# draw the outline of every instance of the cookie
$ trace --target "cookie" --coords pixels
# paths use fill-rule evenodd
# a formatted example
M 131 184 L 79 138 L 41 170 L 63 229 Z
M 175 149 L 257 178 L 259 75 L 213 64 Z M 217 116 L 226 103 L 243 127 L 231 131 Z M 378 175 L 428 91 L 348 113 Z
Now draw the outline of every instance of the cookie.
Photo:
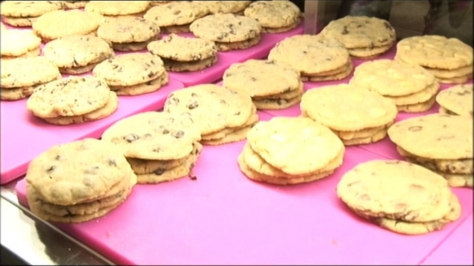
M 378 94 L 367 90 L 357 89 L 348 84 L 340 84 L 338 85 L 330 85 L 308 90 L 303 95 L 300 107 L 302 111 L 309 117 L 334 130 L 341 131 L 355 131 L 382 126 L 393 122 L 398 114 L 397 109 L 394 103 Z
M 352 56 L 352 49 L 367 48 L 371 49 L 375 47 L 380 47 L 391 46 L 395 43 L 396 37 L 396 31 L 388 21 L 376 17 L 358 16 L 347 16 L 332 21 L 323 28 L 320 34 L 327 38 L 333 38 L 341 42 L 349 51 Z
M 114 2 L 108 1 L 90 1 L 85 5 L 84 9 L 86 12 L 95 13 L 105 16 L 117 16 L 134 14 L 143 12 L 147 10 L 149 6 L 149 1 L 112 1 Z
M 43 55 L 56 65 L 62 73 L 79 74 L 88 72 L 97 64 L 105 60 L 114 56 L 114 52 L 110 45 L 104 40 L 98 37 L 78 35 L 73 35 L 60 38 L 47 43 L 43 49 Z
M 137 46 L 140 44 L 139 48 L 144 49 L 149 42 L 158 38 L 160 31 L 159 26 L 152 22 L 146 20 L 140 17 L 119 17 L 114 19 L 110 19 L 100 25 L 97 31 L 97 36 L 111 43 L 114 49 L 121 51 L 134 50 L 136 49 L 125 49 L 127 44 Z
M 225 128 L 242 126 L 250 118 L 253 108 L 253 104 L 250 96 L 242 93 L 230 90 L 214 84 L 199 84 L 201 85 L 190 86 L 185 89 L 176 91 L 170 94 L 167 98 L 164 105 L 164 111 L 172 114 L 189 113 L 194 121 L 198 126 L 202 135 L 204 135 L 219 131 Z
M 471 116 L 458 116 L 438 114 L 425 115 L 425 116 L 410 118 L 396 123 L 389 128 L 388 134 L 392 142 L 399 146 L 410 153 L 420 157 L 435 159 L 454 160 L 468 158 L 472 158 L 472 137 L 473 129 Z
M 10 89 L 33 86 L 44 84 L 57 79 L 61 75 L 57 67 L 43 56 L 36 57 L 18 58 L 10 60 L 2 61 L 0 65 L 0 73 L 1 77 L 0 82 L 2 89 Z
M 275 117 L 268 121 L 260 121 L 248 132 L 247 137 L 248 142 L 253 150 L 257 153 L 268 163 L 286 173 L 290 175 L 299 175 L 312 173 L 322 169 L 326 166 L 345 150 L 343 143 L 330 129 L 323 125 L 308 118 L 298 117 Z
M 207 141 L 212 140 L 216 140 L 221 139 L 230 134 L 234 133 L 239 130 L 242 129 L 246 128 L 251 127 L 256 124 L 259 120 L 259 116 L 256 109 L 255 105 L 252 109 L 252 110 L 251 114 L 249 118 L 245 123 L 240 126 L 234 127 L 225 128 L 221 130 L 208 134 L 203 135 L 202 134 L 201 139 Z
M 448 184 L 452 187 L 464 187 L 473 188 L 473 174 L 455 174 L 437 173 L 444 176 L 448 182 Z
M 352 57 L 358 58 L 361 59 L 372 59 L 377 57 L 383 54 L 391 49 L 393 45 L 389 44 L 381 46 L 377 47 L 361 48 L 356 48 L 348 49 Z
M 155 23 L 161 28 L 169 26 L 184 25 L 189 24 L 200 18 L 204 17 L 208 14 L 208 10 L 203 6 L 190 1 L 174 1 L 160 5 L 154 6 L 146 11 L 143 17 L 147 20 Z
M 337 73 L 325 75 L 326 74 L 319 73 L 308 75 L 302 75 L 301 78 L 302 81 L 314 81 L 312 82 L 321 81 L 342 80 L 351 74 L 354 68 L 354 67 L 351 61 L 350 61 L 343 66 L 333 71 L 336 72 L 338 72 Z M 328 72 L 332 72 L 330 71 L 325 71 Z
M 261 24 L 263 31 L 269 30 L 284 29 L 285 32 L 292 29 L 299 25 L 300 21 L 301 12 L 297 5 L 296 5 L 290 1 L 255 1 L 250 4 L 244 11 L 244 16 L 252 18 L 256 20 Z M 279 32 L 284 32 L 280 30 Z
M 276 110 L 285 109 L 295 105 L 299 103 L 303 94 L 304 93 L 300 92 L 302 93 L 292 98 L 284 99 L 285 98 L 278 99 L 280 98 L 272 99 L 257 99 L 253 100 L 254 105 L 260 110 Z
M 166 36 L 159 40 L 151 42 L 147 47 L 150 52 L 163 58 L 178 61 L 183 61 L 185 62 L 201 60 L 213 57 L 217 54 L 217 48 L 214 42 L 198 38 L 193 38 L 183 37 L 175 34 L 171 34 Z
M 262 36 L 256 36 L 256 37 L 242 41 L 236 42 L 215 42 L 216 45 L 219 51 L 222 52 L 230 51 L 235 50 L 242 50 L 247 49 L 256 45 L 260 43 L 261 37 Z
M 12 26 L 18 27 L 27 27 L 32 26 L 32 23 L 39 17 L 44 14 L 49 12 L 63 9 L 62 1 L 2 1 L 0 8 L 0 13 L 4 22 Z
M 125 95 L 129 96 L 138 95 L 154 92 L 160 89 L 169 82 L 169 77 L 168 73 L 165 72 L 160 76 L 155 79 L 151 80 L 147 82 L 135 85 L 127 86 L 110 86 L 110 89 L 116 93 L 118 95 Z
M 95 34 L 100 24 L 104 22 L 104 18 L 100 15 L 95 13 L 84 12 L 80 10 L 59 10 L 55 11 L 49 12 L 41 16 L 33 23 L 32 27 L 36 34 L 42 38 L 43 42 L 48 42 L 52 40 L 71 35 L 84 35 Z
M 42 118 L 54 118 L 60 116 L 78 116 L 86 114 L 96 110 L 106 105 L 110 97 L 110 89 L 104 81 L 90 76 L 85 77 L 71 77 L 53 81 L 38 87 L 27 101 L 27 109 L 36 116 Z
M 473 113 L 472 109 L 473 109 L 472 95 L 473 85 L 471 84 L 465 84 L 453 86 L 449 88 L 438 93 L 436 97 L 436 101 L 440 106 L 439 112 L 448 114 L 459 115 L 471 116 L 472 118 Z
M 297 35 L 288 37 L 275 45 L 269 52 L 268 59 L 286 64 L 299 71 L 302 76 L 310 76 L 319 73 L 335 70 L 346 65 L 350 59 L 349 53 L 342 43 L 334 39 L 327 39 L 312 35 Z
M 114 185 L 125 179 L 133 178 L 134 174 L 130 166 L 123 155 L 114 145 L 95 139 L 86 138 L 86 139 L 71 142 L 54 146 L 42 153 L 32 160 L 28 166 L 26 176 L 26 180 L 31 187 L 38 193 L 38 197 L 45 201 L 58 205 L 70 205 L 98 199 L 102 198 Z
M 192 1 L 198 4 L 204 6 L 208 11 L 211 14 L 217 14 L 238 13 L 244 11 L 249 5 L 252 1 Z
M 231 14 L 214 14 L 195 20 L 190 26 L 190 30 L 195 36 L 206 40 L 224 43 L 240 42 L 258 37 L 261 33 L 261 25 L 254 19 L 242 16 Z
M 425 168 L 408 162 L 396 160 L 372 160 L 358 165 L 344 174 L 337 186 L 337 196 L 351 209 L 355 211 L 359 214 L 361 213 L 369 217 L 379 217 L 410 222 L 429 222 L 443 219 L 451 210 L 451 199 L 454 195 L 451 191 L 445 179 L 441 176 Z
M 200 133 L 195 123 L 188 114 L 178 114 L 178 115 L 162 112 L 144 112 L 123 119 L 117 122 L 104 131 L 102 135 L 102 140 L 113 143 L 122 150 L 124 155 L 128 158 L 136 158 L 150 160 L 170 160 L 179 159 L 189 155 L 193 149 L 193 143 L 200 140 Z
M 130 53 L 116 56 L 103 61 L 95 67 L 92 73 L 95 77 L 102 79 L 110 86 L 128 86 L 140 84 L 153 80 L 162 75 L 165 71 L 161 58 L 149 53 Z
M 39 48 L 41 43 L 41 39 L 37 36 L 30 30 L 22 30 L 12 29 L 7 31 L 1 32 L 1 36 L 0 51 L 1 57 L 16 57 L 21 56 L 25 54 L 30 51 L 35 50 Z

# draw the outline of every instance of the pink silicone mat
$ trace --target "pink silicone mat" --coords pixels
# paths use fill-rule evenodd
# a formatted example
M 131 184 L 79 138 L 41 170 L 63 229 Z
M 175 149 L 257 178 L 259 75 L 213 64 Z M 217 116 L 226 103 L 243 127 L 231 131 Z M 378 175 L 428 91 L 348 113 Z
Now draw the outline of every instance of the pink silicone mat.
M 168 84 L 156 92 L 135 96 L 120 96 L 118 110 L 112 115 L 106 118 L 81 124 L 62 126 L 53 125 L 45 122 L 29 113 L 26 108 L 26 100 L 12 101 L 0 101 L 1 142 L 1 184 L 7 183 L 25 174 L 29 161 L 42 152 L 54 145 L 63 143 L 87 137 L 100 137 L 101 133 L 109 126 L 115 122 L 121 119 L 136 113 L 152 110 L 157 110 L 163 107 L 165 99 L 172 91 L 185 87 L 181 82 L 171 79 Z
M 262 38 L 259 44 L 255 46 L 242 50 L 238 50 L 223 52 L 218 52 L 218 61 L 212 66 L 201 71 L 191 72 L 170 72 L 170 77 L 180 81 L 187 86 L 205 83 L 210 83 L 219 80 L 222 76 L 224 72 L 232 63 L 245 61 L 252 58 L 256 59 L 266 57 L 275 44 L 284 39 L 291 36 L 303 33 L 303 28 L 304 24 L 303 22 L 297 27 L 287 32 L 275 34 L 265 33 L 262 34 Z M 185 37 L 193 37 L 193 35 L 189 33 L 185 34 L 178 34 Z
M 473 214 L 466 218 L 446 240 L 423 261 L 422 265 L 473 265 L 474 261 L 473 252 L 474 248 L 473 241 Z
M 380 228 L 352 214 L 335 195 L 335 188 L 342 175 L 359 163 L 382 157 L 356 147 L 347 147 L 343 164 L 333 175 L 316 182 L 292 186 L 277 186 L 254 182 L 244 176 L 240 171 L 236 161 L 245 141 L 218 146 L 204 146 L 194 170 L 197 180 L 192 180 L 187 177 L 171 182 L 154 185 L 137 185 L 128 199 L 119 207 L 104 217 L 80 224 L 54 224 L 59 228 L 119 264 L 153 265 L 160 264 L 210 265 L 215 264 L 301 264 L 351 265 L 418 264 L 452 233 L 464 218 L 472 214 L 472 189 L 453 189 L 459 198 L 463 208 L 462 216 L 458 221 L 446 226 L 443 230 L 424 235 L 414 236 L 401 235 Z M 16 190 L 20 203 L 27 206 L 25 192 L 26 182 L 23 178 L 17 183 Z M 260 113 L 261 120 L 268 120 L 271 116 Z M 448 254 L 440 254 L 445 256 L 439 260 L 449 261 Z

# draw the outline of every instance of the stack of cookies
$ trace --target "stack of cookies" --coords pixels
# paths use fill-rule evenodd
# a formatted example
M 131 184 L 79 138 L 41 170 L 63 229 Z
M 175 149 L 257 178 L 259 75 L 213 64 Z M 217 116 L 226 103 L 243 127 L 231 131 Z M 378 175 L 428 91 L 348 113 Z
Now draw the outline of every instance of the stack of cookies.
M 279 33 L 288 31 L 296 27 L 300 24 L 301 20 L 301 12 L 299 8 L 293 2 L 289 1 L 255 1 L 248 6 L 244 11 L 244 15 L 248 17 L 252 18 L 256 20 L 261 24 L 262 28 L 262 32 L 267 33 Z
M 107 19 L 125 16 L 136 17 L 142 17 L 149 6 L 149 1 L 89 1 L 85 6 L 84 11 L 99 14 L 103 16 Z
M 284 63 L 299 71 L 303 81 L 320 81 L 339 80 L 349 76 L 353 69 L 353 65 L 349 53 L 342 43 L 334 39 L 327 39 L 320 36 L 308 35 L 294 35 L 283 40 L 275 45 L 270 51 L 268 59 L 275 61 Z
M 156 23 L 161 29 L 162 33 L 185 33 L 190 32 L 190 24 L 196 20 L 209 14 L 208 10 L 205 6 L 189 1 L 174 1 L 154 6 L 147 11 L 143 17 L 147 20 Z
M 47 83 L 36 88 L 33 93 L 28 99 L 26 105 L 27 109 L 35 116 L 49 123 L 59 125 L 64 125 L 82 123 L 107 117 L 111 115 L 117 110 L 119 102 L 116 94 L 112 92 L 106 83 L 102 80 L 91 76 L 79 77 L 64 78 Z
M 262 29 L 260 23 L 254 19 L 247 17 L 229 13 L 225 14 L 219 14 L 210 15 L 196 20 L 189 26 L 190 30 L 196 37 L 215 42 L 219 51 L 225 51 L 246 49 L 256 45 L 260 42 Z
M 61 73 L 68 74 L 82 74 L 90 71 L 99 63 L 114 56 L 114 51 L 108 42 L 98 37 L 93 36 L 75 35 L 71 35 L 56 39 L 46 44 L 43 49 L 44 56 L 58 67 Z
M 396 104 L 399 111 L 404 112 L 423 112 L 429 110 L 435 102 L 436 95 L 439 90 L 440 86 L 434 75 L 427 70 L 417 65 L 410 65 L 396 61 L 385 59 L 377 60 L 365 62 L 358 66 L 355 70 L 352 78 L 350 84 L 360 88 L 376 92 L 387 98 L 392 100 Z
M 103 216 L 121 205 L 131 193 L 137 181 L 136 176 L 124 156 L 114 145 L 95 139 L 85 139 L 54 146 L 41 154 L 30 162 L 26 175 L 27 187 L 26 195 L 31 211 L 42 219 L 53 222 L 74 223 L 84 222 Z
M 383 139 L 387 135 L 387 130 L 394 122 L 398 112 L 395 104 L 390 100 L 374 92 L 362 89 L 358 89 L 348 84 L 339 84 L 320 87 L 316 89 L 311 89 L 304 93 L 300 105 L 302 116 L 310 118 L 328 127 L 343 141 L 344 145 L 356 145 L 372 143 Z
M 92 71 L 93 76 L 105 81 L 112 91 L 113 91 L 118 95 L 139 95 L 152 92 L 159 90 L 163 86 L 168 83 L 168 74 L 163 65 L 163 61 L 158 57 L 149 53 L 130 53 L 117 56 L 99 63 Z
M 166 71 L 177 72 L 199 71 L 214 65 L 217 61 L 217 48 L 214 42 L 197 38 L 182 37 L 175 34 L 171 34 L 164 37 L 160 40 L 154 41 L 148 44 L 147 48 L 149 52 L 160 57 L 163 60 Z
M 217 145 L 244 140 L 248 131 L 259 119 L 251 99 L 247 94 L 230 90 L 214 84 L 200 84 L 176 91 L 169 95 L 164 104 L 164 111 L 174 114 L 188 113 L 199 128 L 201 135 L 201 143 L 207 145 Z
M 472 117 L 468 116 L 464 116 L 440 114 L 429 115 L 407 119 L 396 123 L 388 129 L 389 138 L 397 145 L 397 152 L 407 160 L 425 167 L 445 177 L 450 185 L 454 187 L 473 187 L 473 128 Z
M 395 59 L 407 63 L 421 66 L 433 73 L 440 83 L 464 83 L 472 78 L 473 68 L 473 48 L 456 38 L 447 38 L 443 36 L 431 35 L 426 35 L 422 36 L 415 36 L 403 39 L 397 44 L 397 50 Z
M 473 116 L 473 84 L 464 84 L 462 85 L 456 85 L 449 88 L 445 90 L 439 92 L 436 97 L 436 101 L 440 106 L 439 113 L 445 114 L 458 115 Z
M 102 137 L 102 141 L 113 143 L 117 148 L 118 146 L 127 159 L 136 175 L 139 184 L 156 183 L 165 182 L 188 176 L 195 179 L 192 170 L 198 158 L 202 147 L 199 143 L 200 137 L 200 133 L 198 128 L 188 114 L 177 115 L 161 112 L 144 112 L 121 120 L 117 122 L 103 132 Z
M 223 86 L 229 89 L 242 92 L 251 96 L 253 102 L 257 109 L 284 109 L 299 103 L 304 91 L 299 72 L 291 67 L 275 61 L 250 59 L 244 62 L 232 64 L 223 74 Z
M 341 42 L 348 50 L 351 56 L 366 59 L 376 57 L 388 51 L 396 42 L 396 34 L 395 30 L 388 21 L 376 17 L 358 16 L 348 16 L 332 21 L 325 27 L 324 27 L 320 34 L 325 37 L 329 38 L 333 38 Z
M 4 60 L 21 57 L 32 57 L 37 56 L 41 53 L 40 49 L 41 39 L 35 35 L 33 31 L 29 30 L 23 30 L 11 29 L 6 31 L 2 31 L 0 37 L 0 48 L 1 60 Z
M 333 173 L 338 167 L 342 165 L 345 149 L 344 145 L 337 136 L 326 127 L 308 118 L 275 117 L 268 121 L 262 121 L 256 124 L 247 134 L 247 142 L 238 158 L 238 164 L 242 172 L 250 179 L 279 185 L 288 185 L 309 182 L 324 178 Z
M 160 31 L 159 26 L 153 22 L 148 21 L 141 17 L 129 17 L 123 16 L 112 19 L 110 19 L 100 25 L 97 31 L 97 36 L 107 41 L 112 44 L 112 48 L 117 51 L 138 51 L 146 49 L 149 42 L 158 39 Z
M 38 86 L 42 85 L 54 80 L 60 79 L 61 75 L 57 67 L 49 61 L 44 56 L 40 56 L 36 57 L 19 58 L 8 60 L 2 60 L 0 65 L 1 83 L 1 100 L 10 100 L 8 101 L 18 100 L 29 97 Z
M 30 27 L 37 18 L 46 13 L 52 11 L 63 9 L 63 1 L 2 1 L 0 7 L 0 13 L 2 17 L 3 22 L 12 26 L 19 27 Z
M 394 232 L 411 235 L 423 234 L 442 229 L 445 225 L 458 219 L 461 214 L 461 206 L 457 197 L 450 189 L 443 177 L 415 164 L 407 162 L 394 160 L 373 160 L 358 165 L 344 174 L 337 186 L 337 195 L 349 208 L 359 216 L 375 223 L 382 227 Z

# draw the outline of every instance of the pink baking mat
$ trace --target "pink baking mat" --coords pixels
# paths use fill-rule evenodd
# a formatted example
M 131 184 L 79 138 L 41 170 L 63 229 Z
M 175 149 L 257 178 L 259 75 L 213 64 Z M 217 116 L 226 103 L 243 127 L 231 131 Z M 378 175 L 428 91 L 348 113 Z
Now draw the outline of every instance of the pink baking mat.
M 473 252 L 474 248 L 473 241 L 473 216 L 472 214 L 464 220 L 448 238 L 422 262 L 422 265 L 473 265 L 474 261 Z
M 440 244 L 459 224 L 464 218 L 472 214 L 472 190 L 462 189 L 453 189 L 461 201 L 463 212 L 461 220 L 448 225 L 443 230 L 420 236 L 409 236 L 397 234 L 380 228 L 352 214 L 335 195 L 335 188 L 342 175 L 359 163 L 381 157 L 356 147 L 347 148 L 343 165 L 332 175 L 320 181 L 292 186 L 277 186 L 254 182 L 244 176 L 240 171 L 236 161 L 246 141 L 240 142 L 218 146 L 204 146 L 195 168 L 196 181 L 184 178 L 172 182 L 153 185 L 137 185 L 128 199 L 119 207 L 104 217 L 80 224 L 54 224 L 59 228 L 118 264 L 154 265 L 159 264 L 185 264 L 189 265 L 206 264 L 324 264 L 328 265 L 341 264 L 379 264 L 418 264 Z M 27 206 L 25 195 L 26 182 L 23 178 L 17 183 L 16 190 L 20 203 Z M 270 119 L 268 115 L 260 114 L 262 120 Z
M 170 92 L 185 87 L 182 83 L 176 80 L 170 79 L 168 84 L 156 92 L 135 96 L 120 96 L 118 110 L 112 115 L 106 118 L 100 120 L 74 125 L 60 126 L 49 124 L 29 113 L 26 108 L 26 100 L 12 101 L 0 101 L 1 145 L 1 184 L 7 183 L 25 174 L 27 166 L 30 160 L 53 145 L 87 137 L 99 137 L 106 128 L 115 122 L 126 117 L 140 112 L 159 109 L 163 107 L 166 98 Z
M 266 33 L 262 34 L 262 39 L 258 45 L 242 50 L 237 50 L 218 53 L 218 61 L 212 66 L 201 71 L 189 72 L 170 72 L 170 76 L 175 79 L 180 81 L 187 86 L 205 83 L 210 83 L 219 80 L 224 72 L 232 63 L 244 61 L 253 58 L 262 58 L 266 57 L 275 44 L 284 39 L 291 36 L 303 33 L 303 29 L 304 23 L 302 23 L 294 29 L 287 32 L 275 34 Z M 193 35 L 189 33 L 185 34 L 178 34 L 185 37 L 193 37 Z

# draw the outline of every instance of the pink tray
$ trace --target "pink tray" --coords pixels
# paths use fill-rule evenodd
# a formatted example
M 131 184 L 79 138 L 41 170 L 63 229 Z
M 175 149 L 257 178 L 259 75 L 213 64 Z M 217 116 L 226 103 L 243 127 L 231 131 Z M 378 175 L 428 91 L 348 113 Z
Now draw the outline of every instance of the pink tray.
M 163 107 L 165 99 L 172 91 L 185 87 L 181 82 L 171 79 L 169 83 L 158 91 L 144 95 L 134 96 L 121 96 L 119 100 L 119 108 L 114 114 L 107 118 L 82 124 L 63 126 L 51 125 L 30 114 L 26 109 L 26 100 L 12 101 L 0 101 L 1 145 L 1 185 L 7 183 L 25 174 L 28 162 L 42 152 L 54 145 L 71 141 L 87 137 L 100 137 L 101 133 L 110 125 L 119 120 L 126 117 L 140 112 L 152 110 L 157 110 Z
M 315 182 L 292 186 L 275 186 L 254 182 L 244 176 L 238 168 L 236 160 L 246 141 L 218 146 L 205 146 L 199 158 L 194 171 L 197 176 L 195 181 L 185 178 L 157 185 L 137 185 L 128 199 L 119 207 L 104 217 L 80 224 L 53 224 L 118 264 L 156 265 L 161 264 L 255 264 L 366 264 L 408 264 L 413 265 L 418 264 L 452 233 L 464 218 L 472 214 L 472 189 L 453 189 L 460 199 L 463 209 L 462 219 L 447 226 L 443 230 L 420 236 L 404 236 L 382 229 L 352 214 L 336 197 L 335 188 L 342 175 L 359 163 L 382 157 L 355 147 L 348 148 L 344 157 L 344 163 L 331 177 Z M 20 203 L 27 206 L 25 194 L 26 181 L 22 179 L 17 183 L 16 190 Z M 261 120 L 268 120 L 271 116 L 260 113 Z
M 276 34 L 262 34 L 262 38 L 259 44 L 253 47 L 244 50 L 240 50 L 224 52 L 218 52 L 218 60 L 216 64 L 202 71 L 190 72 L 185 72 L 181 73 L 177 72 L 170 72 L 171 77 L 182 82 L 186 86 L 190 86 L 205 83 L 210 83 L 221 79 L 224 72 L 232 63 L 245 61 L 252 58 L 256 59 L 266 57 L 275 44 L 284 39 L 291 36 L 303 33 L 303 22 L 299 26 L 292 30 L 287 32 Z M 182 36 L 189 37 L 193 37 L 193 34 L 179 34 Z

